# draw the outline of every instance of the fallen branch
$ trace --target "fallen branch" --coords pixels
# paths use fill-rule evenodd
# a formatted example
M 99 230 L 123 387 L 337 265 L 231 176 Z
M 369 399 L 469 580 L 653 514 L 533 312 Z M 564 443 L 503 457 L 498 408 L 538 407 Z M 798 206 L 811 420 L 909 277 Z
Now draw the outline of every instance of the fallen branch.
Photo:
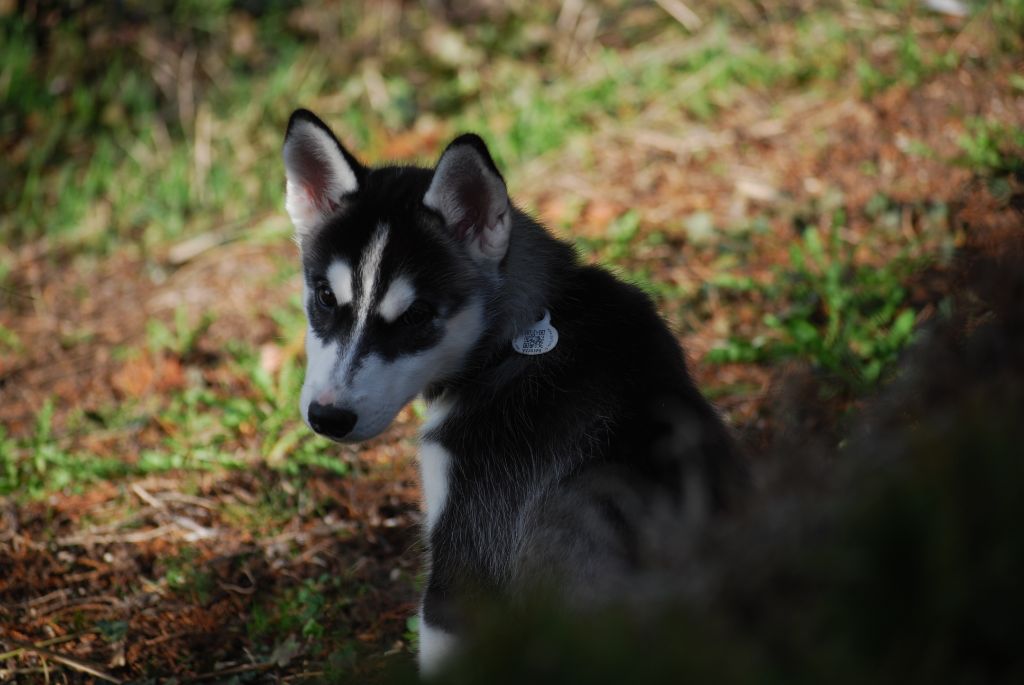
M 704 23 L 696 13 L 680 0 L 654 0 L 663 10 L 674 18 L 685 28 L 690 32 L 694 32 L 700 28 Z

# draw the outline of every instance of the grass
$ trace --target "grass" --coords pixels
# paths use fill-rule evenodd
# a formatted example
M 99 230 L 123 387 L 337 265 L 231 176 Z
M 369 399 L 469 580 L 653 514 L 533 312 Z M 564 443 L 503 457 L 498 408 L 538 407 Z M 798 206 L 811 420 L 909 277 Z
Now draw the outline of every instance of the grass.
M 324 593 L 332 589 L 337 590 L 340 584 L 337 579 L 324 575 L 317 578 L 307 579 L 275 600 L 271 607 L 256 606 L 253 610 L 248 623 L 248 631 L 255 638 L 271 638 L 292 633 L 300 633 L 303 637 L 316 638 L 324 637 L 325 629 L 322 623 L 328 610 L 328 596 Z M 331 603 L 335 610 L 343 608 L 343 604 Z
M 639 28 L 655 37 L 631 52 L 599 47 L 584 73 L 571 77 L 548 35 L 538 41 L 530 69 L 521 69 L 525 42 L 519 30 L 552 21 L 556 5 L 541 4 L 525 17 L 510 15 L 505 21 L 456 31 L 417 11 L 397 19 L 379 18 L 408 40 L 373 46 L 378 54 L 355 55 L 349 78 L 336 81 L 331 52 L 318 50 L 308 34 L 282 28 L 284 10 L 272 3 L 251 19 L 220 3 L 183 12 L 178 9 L 164 30 L 116 17 L 103 8 L 92 8 L 45 35 L 61 49 L 39 52 L 34 27 L 17 15 L 2 18 L 5 69 L 0 76 L 0 100 L 6 104 L 0 130 L 12 151 L 1 204 L 12 209 L 0 224 L 0 235 L 10 242 L 46 238 L 80 249 L 108 252 L 126 238 L 151 251 L 171 240 L 238 222 L 281 207 L 282 185 L 264 170 L 278 154 L 283 123 L 296 103 L 318 105 L 352 144 L 373 156 L 388 134 L 440 117 L 447 133 L 471 128 L 487 134 L 497 161 L 510 170 L 613 121 L 624 123 L 658 110 L 678 110 L 696 121 L 708 121 L 746 90 L 822 87 L 834 79 L 856 78 L 866 97 L 897 82 L 916 84 L 936 70 L 956 67 L 954 57 L 923 55 L 912 28 L 850 27 L 833 9 L 815 12 L 795 22 L 792 42 L 779 43 L 740 32 L 726 19 L 718 19 L 680 51 L 677 30 L 660 17 Z M 342 23 L 353 33 L 336 37 L 358 44 L 374 21 Z M 118 29 L 137 32 L 141 51 L 108 35 Z M 169 52 L 181 40 L 195 47 L 191 58 Z M 890 42 L 898 46 L 875 56 L 870 48 Z M 157 9 L 138 7 L 142 19 L 159 16 Z M 489 50 L 497 50 L 498 59 L 484 59 Z M 849 54 L 865 55 L 851 65 Z
M 958 142 L 962 151 L 960 163 L 989 177 L 998 177 L 1024 173 L 1024 127 L 991 122 L 978 118 L 968 119 L 968 132 L 962 135 Z
M 235 345 L 230 365 L 235 378 L 229 387 L 218 387 L 198 377 L 182 389 L 166 394 L 156 406 L 146 399 L 102 410 L 74 413 L 60 435 L 53 430 L 54 400 L 47 401 L 37 415 L 35 432 L 17 438 L 0 433 L 0 495 L 16 494 L 32 498 L 67 489 L 79 491 L 99 481 L 179 470 L 241 469 L 260 461 L 295 477 L 314 467 L 343 476 L 349 466 L 330 453 L 329 442 L 305 429 L 295 413 L 302 377 L 298 359 L 286 360 L 274 375 L 261 368 L 258 352 L 243 345 Z M 124 455 L 92 453 L 71 447 L 80 437 L 98 433 L 131 433 L 153 424 L 161 428 L 162 437 L 133 446 L 136 460 L 126 460 Z M 173 350 L 184 359 L 194 352 L 198 329 L 208 324 L 184 328 L 172 335 L 163 325 L 150 326 L 149 345 L 158 355 Z M 237 380 L 249 385 L 246 396 L 234 395 Z
M 892 260 L 879 267 L 859 264 L 854 260 L 852 246 L 845 244 L 839 236 L 844 223 L 841 212 L 836 215 L 824 237 L 817 227 L 808 228 L 801 239 L 790 245 L 788 266 L 778 268 L 771 283 L 759 284 L 752 280 L 727 276 L 716 281 L 715 285 L 723 290 L 737 292 L 758 290 L 766 301 L 782 304 L 781 310 L 766 312 L 762 319 L 767 333 L 750 339 L 734 338 L 712 350 L 708 357 L 711 362 L 758 362 L 797 358 L 810 361 L 837 380 L 840 390 L 862 393 L 876 383 L 911 339 L 915 323 L 915 312 L 907 303 L 906 280 L 919 264 L 905 258 Z
M 122 478 L 134 472 L 121 458 L 79 453 L 63 448 L 53 432 L 52 423 L 55 403 L 51 400 L 46 402 L 38 413 L 35 433 L 20 439 L 7 436 L 0 428 L 0 495 L 5 496 L 15 494 L 34 498 L 104 480 Z

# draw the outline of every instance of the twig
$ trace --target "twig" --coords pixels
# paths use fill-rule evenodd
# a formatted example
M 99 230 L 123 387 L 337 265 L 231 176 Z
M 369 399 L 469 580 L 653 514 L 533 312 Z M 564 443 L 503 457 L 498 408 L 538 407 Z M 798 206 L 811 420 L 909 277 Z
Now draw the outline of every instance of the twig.
M 38 641 L 34 643 L 35 647 L 47 647 L 64 643 L 78 638 L 87 633 L 73 633 L 52 638 L 42 641 Z M 24 648 L 20 647 L 8 652 L 0 653 L 0 662 L 24 652 Z
M 730 130 L 719 133 L 712 133 L 706 129 L 700 128 L 684 136 L 676 136 L 653 130 L 641 130 L 634 133 L 632 137 L 635 142 L 639 144 L 683 157 L 689 157 L 697 153 L 707 150 L 729 146 L 736 142 L 736 134 Z
M 234 584 L 223 582 L 218 583 L 221 588 L 228 591 L 243 595 L 251 595 L 257 590 L 257 584 L 251 573 L 247 570 L 242 571 L 248 579 L 250 584 L 248 587 L 244 587 Z
M 27 607 L 33 607 L 50 602 L 53 599 L 66 599 L 67 589 L 61 588 L 41 596 L 30 599 L 24 602 L 23 605 Z
M 25 643 L 8 638 L 0 638 L 0 641 L 16 648 L 0 655 L 0 659 L 18 656 L 26 652 L 31 652 L 44 659 L 48 659 L 109 682 L 121 685 L 123 681 L 92 663 L 47 649 L 32 643 Z
M 61 590 L 59 596 L 52 592 L 38 600 L 30 600 L 21 605 L 27 608 L 32 608 L 41 616 L 46 616 L 72 608 L 85 611 L 90 610 L 109 610 L 122 604 L 122 600 L 115 597 L 103 595 L 68 598 L 68 593 Z M 57 600 L 54 606 L 45 606 L 51 600 Z M 42 600 L 46 600 L 45 604 Z
M 25 299 L 31 301 L 37 299 L 34 296 L 23 293 L 11 288 L 4 286 L 0 286 L 0 291 L 8 295 Z
M 0 668 L 0 683 L 13 676 L 35 674 L 43 674 L 47 677 L 49 672 L 48 668 L 42 667 L 29 668 L 15 668 L 11 669 L 5 668 Z M 16 679 L 15 682 L 21 682 Z
M 152 647 L 158 644 L 172 640 L 192 634 L 195 631 L 187 630 L 182 630 L 161 635 L 157 637 L 146 640 L 142 643 L 147 647 Z
M 157 528 L 138 532 L 119 535 L 74 535 L 56 539 L 55 544 L 60 547 L 123 543 L 131 544 L 145 542 L 167 536 L 172 533 L 181 531 L 180 527 L 174 524 L 160 526 Z
M 284 676 L 280 678 L 282 682 L 288 682 L 311 679 L 313 678 L 322 679 L 324 675 L 325 671 L 310 671 Z
M 232 238 L 232 233 L 222 230 L 215 230 L 197 235 L 174 245 L 168 250 L 166 260 L 173 266 L 180 266 L 209 250 L 228 242 Z
M 224 676 L 232 675 L 250 672 L 267 670 L 276 666 L 275 662 L 266 662 L 262 663 L 252 664 L 232 667 L 195 676 L 190 678 L 186 678 L 183 682 L 198 682 L 208 680 L 218 679 Z
M 217 529 L 205 527 L 186 516 L 174 516 L 172 521 L 180 527 L 188 531 L 184 536 L 186 541 L 191 542 L 198 540 L 208 539 L 216 537 L 218 533 Z
M 154 497 L 162 503 L 178 503 L 196 506 L 212 511 L 217 509 L 217 505 L 209 499 L 177 492 L 162 492 Z
M 165 504 L 156 498 L 147 491 L 139 483 L 133 483 L 130 487 L 135 494 L 147 504 L 157 509 L 164 509 L 166 508 Z
M 689 31 L 694 32 L 702 26 L 703 22 L 697 14 L 680 0 L 654 0 L 661 8 L 675 19 Z
M 239 241 L 248 236 L 253 228 L 275 216 L 274 212 L 255 212 L 250 215 L 223 225 L 187 239 L 168 248 L 164 260 L 173 267 L 180 267 L 192 261 L 210 251 L 233 242 Z
M 113 610 L 118 608 L 121 603 L 120 600 L 111 601 L 106 598 L 100 597 L 94 598 L 82 598 L 82 601 L 76 601 L 51 609 L 47 609 L 43 615 L 54 618 L 62 616 L 72 609 L 82 612 L 92 612 L 103 613 L 107 616 Z

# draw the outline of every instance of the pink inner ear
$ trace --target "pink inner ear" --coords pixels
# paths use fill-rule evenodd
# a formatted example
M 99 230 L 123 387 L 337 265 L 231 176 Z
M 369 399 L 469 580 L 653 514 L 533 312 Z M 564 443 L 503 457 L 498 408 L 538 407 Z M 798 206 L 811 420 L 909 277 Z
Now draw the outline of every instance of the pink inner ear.
M 317 193 L 312 184 L 305 184 L 304 189 L 310 201 L 310 203 L 322 212 L 333 211 L 339 207 L 338 203 L 331 198 Z
M 455 190 L 458 203 L 463 208 L 463 214 L 459 221 L 452 226 L 456 236 L 460 240 L 464 240 L 471 235 L 477 235 L 484 229 L 487 222 L 486 204 L 489 200 L 486 184 L 479 179 L 470 178 L 464 180 Z
M 457 239 L 464 240 L 471 236 L 477 236 L 483 229 L 483 217 L 480 213 L 473 212 L 467 209 L 465 215 L 456 223 L 451 227 Z

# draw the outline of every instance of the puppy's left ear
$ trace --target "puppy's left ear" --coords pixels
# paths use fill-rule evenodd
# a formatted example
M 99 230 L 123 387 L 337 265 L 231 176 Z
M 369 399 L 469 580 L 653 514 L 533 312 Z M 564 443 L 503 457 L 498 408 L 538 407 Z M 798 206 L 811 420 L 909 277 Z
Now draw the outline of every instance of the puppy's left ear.
M 424 204 L 439 213 L 454 236 L 465 243 L 470 255 L 479 262 L 497 265 L 507 253 L 512 221 L 512 210 L 505 183 L 482 139 L 474 134 L 464 134 L 455 139 L 444 151 L 435 169 L 433 178 L 424 198 Z
M 308 110 L 300 109 L 294 112 L 289 121 L 284 141 L 283 154 L 286 177 L 286 208 L 296 229 L 296 236 L 301 246 L 303 240 L 322 224 L 340 205 L 342 196 L 357 191 L 367 171 L 340 143 L 326 124 Z

